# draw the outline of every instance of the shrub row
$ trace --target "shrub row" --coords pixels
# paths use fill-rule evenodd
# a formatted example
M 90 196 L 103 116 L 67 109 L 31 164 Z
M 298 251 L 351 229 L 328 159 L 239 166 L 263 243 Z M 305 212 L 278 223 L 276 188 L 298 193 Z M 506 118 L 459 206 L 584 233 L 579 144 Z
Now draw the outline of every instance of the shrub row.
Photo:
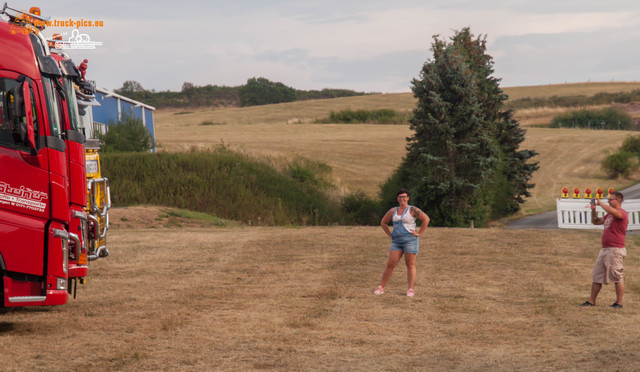
M 629 92 L 607 93 L 598 93 L 592 96 L 576 95 L 578 96 L 559 96 L 555 95 L 550 97 L 532 98 L 524 98 L 507 101 L 507 107 L 515 109 L 538 108 L 543 107 L 574 107 L 594 105 L 604 105 L 614 103 L 626 103 L 640 101 L 640 88 Z
M 614 130 L 631 130 L 635 129 L 633 120 L 631 116 L 622 110 L 615 108 L 608 108 L 600 110 L 591 110 L 585 109 L 558 114 L 551 120 L 550 127 L 557 128 L 561 127 L 568 128 L 582 128 L 591 129 Z
M 361 124 L 407 124 L 411 114 L 409 113 L 401 113 L 391 109 L 382 109 L 378 110 L 344 110 L 337 112 L 331 111 L 329 117 L 316 120 L 316 123 L 337 123 L 352 124 L 356 123 Z

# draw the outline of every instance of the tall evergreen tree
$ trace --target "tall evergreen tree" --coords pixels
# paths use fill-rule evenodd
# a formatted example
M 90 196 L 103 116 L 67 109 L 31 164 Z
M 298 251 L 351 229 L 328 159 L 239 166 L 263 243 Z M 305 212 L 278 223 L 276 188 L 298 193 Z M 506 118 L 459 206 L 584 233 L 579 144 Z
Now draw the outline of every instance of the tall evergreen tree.
M 492 57 L 486 53 L 486 35 L 475 38 L 467 26 L 452 37 L 452 45 L 462 45 L 461 52 L 468 64 L 475 72 L 477 85 L 479 89 L 478 95 L 483 109 L 484 120 L 487 124 L 492 136 L 496 140 L 500 150 L 497 177 L 494 181 L 492 199 L 492 217 L 498 217 L 514 213 L 519 210 L 519 204 L 524 202 L 523 197 L 530 196 L 529 189 L 533 187 L 529 182 L 534 171 L 538 169 L 537 163 L 532 163 L 528 161 L 538 153 L 531 150 L 519 150 L 519 146 L 524 140 L 525 130 L 520 127 L 518 122 L 513 116 L 513 110 L 504 110 L 503 106 L 509 97 L 503 92 L 499 85 L 501 79 L 493 77 L 494 70 Z
M 517 149 L 524 138 L 524 133 L 510 110 L 502 111 L 503 104 L 508 98 L 499 87 L 500 80 L 493 76 L 493 59 L 486 52 L 486 38 L 474 38 L 469 27 L 455 33 L 450 42 L 435 37 L 432 45 L 433 59 L 424 64 L 419 78 L 412 81 L 414 95 L 418 101 L 413 117 L 410 121 L 414 134 L 408 138 L 407 154 L 401 166 L 382 189 L 383 201 L 392 199 L 386 195 L 395 186 L 408 186 L 412 191 L 412 202 L 428 210 L 434 225 L 447 226 L 466 226 L 472 219 L 478 225 L 482 225 L 488 218 L 503 216 L 517 211 L 532 185 L 528 183 L 538 164 L 529 164 L 528 160 L 537 154 L 533 151 Z

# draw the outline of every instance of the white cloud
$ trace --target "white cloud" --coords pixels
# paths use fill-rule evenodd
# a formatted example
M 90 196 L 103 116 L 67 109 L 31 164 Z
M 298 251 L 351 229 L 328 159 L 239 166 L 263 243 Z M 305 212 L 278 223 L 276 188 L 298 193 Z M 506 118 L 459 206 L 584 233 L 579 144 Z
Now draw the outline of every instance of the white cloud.
M 496 76 L 513 85 L 601 79 L 639 80 L 634 62 L 640 55 L 634 46 L 640 41 L 640 31 L 636 30 L 640 11 L 635 1 L 626 0 L 604 3 L 598 0 L 537 1 L 527 0 L 512 1 L 502 0 L 470 1 L 400 0 L 392 2 L 385 0 L 327 0 L 320 2 L 284 0 L 240 0 L 232 2 L 219 0 L 147 1 L 86 1 L 58 0 L 55 6 L 42 4 L 43 14 L 59 19 L 78 18 L 104 20 L 104 28 L 86 29 L 93 40 L 103 42 L 103 46 L 93 51 L 72 52 L 73 59 L 90 59 L 88 75 L 97 80 L 100 87 L 117 88 L 126 80 L 137 80 L 147 88 L 178 90 L 185 80 L 196 84 L 241 85 L 250 77 L 261 76 L 301 89 L 318 89 L 336 87 L 368 91 L 409 91 L 409 81 L 416 76 L 427 58 L 434 33 L 448 38 L 453 32 L 467 26 L 477 35 L 487 35 L 489 54 L 495 58 Z M 14 7 L 27 9 L 30 4 L 25 0 L 15 0 Z

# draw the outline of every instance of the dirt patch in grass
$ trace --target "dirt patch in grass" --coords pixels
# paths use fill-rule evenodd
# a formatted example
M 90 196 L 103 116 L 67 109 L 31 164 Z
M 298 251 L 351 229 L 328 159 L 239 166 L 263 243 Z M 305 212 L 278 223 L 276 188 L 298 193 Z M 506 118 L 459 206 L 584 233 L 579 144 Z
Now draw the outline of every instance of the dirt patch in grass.
M 157 206 L 134 206 L 130 207 L 111 208 L 109 212 L 110 222 L 110 229 L 163 228 L 209 227 L 239 226 L 240 223 L 230 220 L 220 219 L 214 216 L 174 208 Z

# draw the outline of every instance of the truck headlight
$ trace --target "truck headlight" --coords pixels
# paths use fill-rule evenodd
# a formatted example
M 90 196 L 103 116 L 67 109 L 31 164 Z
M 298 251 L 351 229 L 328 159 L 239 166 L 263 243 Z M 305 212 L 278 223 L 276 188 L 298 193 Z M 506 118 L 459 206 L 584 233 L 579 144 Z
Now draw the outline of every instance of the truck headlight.
M 57 290 L 66 290 L 67 288 L 67 280 L 64 278 L 57 277 Z

